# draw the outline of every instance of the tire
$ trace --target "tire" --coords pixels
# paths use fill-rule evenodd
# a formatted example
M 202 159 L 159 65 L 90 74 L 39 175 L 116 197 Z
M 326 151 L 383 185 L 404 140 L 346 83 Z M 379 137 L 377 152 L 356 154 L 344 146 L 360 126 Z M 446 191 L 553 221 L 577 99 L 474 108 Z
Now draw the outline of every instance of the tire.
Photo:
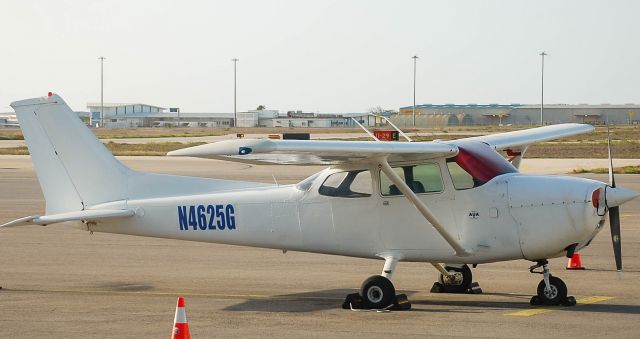
M 395 297 L 395 289 L 391 281 L 385 277 L 378 275 L 370 277 L 363 282 L 361 287 L 360 294 L 366 307 L 374 309 L 382 309 L 391 305 Z
M 442 285 L 445 293 L 463 293 L 467 291 L 471 288 L 472 280 L 472 274 L 471 270 L 468 265 L 464 264 L 461 268 L 445 266 L 445 270 L 453 273 L 458 275 L 459 277 L 455 283 L 451 283 L 446 280 L 441 273 L 439 277 L 439 281 Z M 460 280 L 459 275 L 462 275 Z
M 550 275 L 549 280 L 551 291 L 546 294 L 545 289 L 546 285 L 544 279 L 538 284 L 537 291 L 537 295 L 542 303 L 548 305 L 558 305 L 564 302 L 567 298 L 567 288 L 565 283 L 559 278 Z

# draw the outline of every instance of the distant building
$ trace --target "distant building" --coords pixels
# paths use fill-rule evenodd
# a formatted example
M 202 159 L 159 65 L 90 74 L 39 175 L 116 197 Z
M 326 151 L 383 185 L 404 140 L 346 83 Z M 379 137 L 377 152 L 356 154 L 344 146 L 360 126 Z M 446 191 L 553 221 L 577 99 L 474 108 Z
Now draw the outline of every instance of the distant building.
M 365 126 L 375 126 L 375 119 L 366 114 L 360 113 L 347 113 L 343 114 L 319 113 L 296 111 L 288 111 L 285 115 L 276 110 L 249 110 L 251 111 L 237 113 L 238 127 L 293 127 L 316 128 L 341 127 L 357 127 L 352 117 Z
M 496 125 L 500 124 L 525 125 L 535 125 L 540 123 L 540 105 L 504 104 L 424 104 L 416 106 L 416 126 L 477 125 Z M 594 105 L 580 104 L 576 105 L 554 104 L 544 105 L 544 118 L 545 124 L 552 124 L 573 122 L 597 124 L 604 124 L 607 120 L 612 124 L 638 124 L 638 117 L 634 112 L 640 113 L 640 105 L 635 104 L 613 105 L 608 104 Z M 413 106 L 400 107 L 399 114 L 392 117 L 392 121 L 397 124 L 407 126 L 413 123 Z
M 228 127 L 233 126 L 233 113 L 187 113 L 181 112 L 179 108 L 166 108 L 158 106 L 138 103 L 104 103 L 104 127 L 117 128 L 142 127 Z M 86 107 L 90 110 L 91 125 L 95 127 L 100 121 L 100 103 L 88 103 Z
M 11 112 L 12 113 L 0 113 L 0 128 L 17 128 L 18 126 L 18 121 L 15 113 Z
M 141 114 L 149 114 L 158 113 L 166 111 L 166 108 L 157 106 L 139 103 L 105 103 L 102 105 L 99 103 L 88 103 L 87 107 L 90 113 L 90 120 L 91 126 L 95 126 L 100 123 L 101 108 L 105 120 L 107 116 L 119 116 Z

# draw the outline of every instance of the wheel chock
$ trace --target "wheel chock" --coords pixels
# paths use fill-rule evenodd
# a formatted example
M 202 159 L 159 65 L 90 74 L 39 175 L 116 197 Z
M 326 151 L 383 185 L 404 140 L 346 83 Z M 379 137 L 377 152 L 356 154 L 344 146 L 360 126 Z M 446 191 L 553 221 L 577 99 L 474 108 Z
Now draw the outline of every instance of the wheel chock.
M 550 306 L 564 306 L 568 307 L 570 306 L 574 306 L 577 304 L 576 300 L 574 296 L 568 296 L 563 300 L 555 304 L 549 304 L 544 302 L 541 298 L 536 295 L 532 297 L 529 303 L 533 306 L 543 306 L 541 305 Z
M 359 293 L 351 293 L 346 296 L 345 300 L 342 305 L 342 309 L 361 310 L 371 310 L 365 304 L 362 298 Z M 406 294 L 400 294 L 395 296 L 393 304 L 384 309 L 385 311 L 394 310 L 396 311 L 409 310 L 411 309 L 411 304 L 407 298 Z M 382 311 L 373 309 L 372 311 Z
M 566 298 L 561 303 L 561 305 L 564 306 L 575 306 L 577 303 L 575 297 L 571 296 L 569 296 Z
M 407 294 L 400 294 L 395 296 L 393 306 L 390 310 L 395 310 L 399 311 L 404 310 L 410 310 L 411 308 L 411 304 L 408 299 L 406 295 Z
M 434 282 L 434 283 L 430 291 L 432 293 L 445 293 L 444 289 L 444 285 L 439 282 Z
M 443 284 L 439 282 L 434 282 L 434 283 L 430 291 L 432 293 L 456 293 L 458 292 L 448 292 Z M 458 293 L 474 294 L 480 294 L 482 293 L 482 289 L 480 287 L 478 282 L 473 282 L 470 288 L 465 291 Z
M 363 300 L 359 293 L 351 293 L 346 296 L 345 300 L 342 305 L 342 308 L 348 310 L 353 308 L 354 309 L 364 309 Z
M 475 282 L 474 281 L 471 285 L 471 286 L 466 293 L 471 294 L 480 294 L 482 293 L 482 289 L 480 288 L 479 283 Z

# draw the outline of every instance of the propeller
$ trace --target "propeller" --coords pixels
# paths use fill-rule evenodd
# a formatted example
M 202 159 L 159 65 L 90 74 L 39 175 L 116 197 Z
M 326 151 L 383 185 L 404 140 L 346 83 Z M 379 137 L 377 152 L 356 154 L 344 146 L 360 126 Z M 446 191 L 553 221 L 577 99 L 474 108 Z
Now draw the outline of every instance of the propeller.
M 609 211 L 609 216 L 611 236 L 615 259 L 615 262 L 617 271 L 622 271 L 621 242 L 620 220 L 619 211 L 619 206 L 608 207 Z M 613 170 L 610 132 L 608 124 L 607 126 L 607 139 L 609 167 L 609 186 L 614 189 L 616 188 L 615 178 Z

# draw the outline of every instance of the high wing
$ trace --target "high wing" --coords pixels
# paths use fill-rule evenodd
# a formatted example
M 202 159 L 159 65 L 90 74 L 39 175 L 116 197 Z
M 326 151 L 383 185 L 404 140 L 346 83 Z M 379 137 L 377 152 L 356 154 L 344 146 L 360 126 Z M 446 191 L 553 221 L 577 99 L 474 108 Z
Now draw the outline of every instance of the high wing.
M 257 164 L 329 165 L 368 162 L 376 158 L 388 156 L 387 161 L 391 164 L 401 162 L 419 162 L 429 159 L 455 156 L 459 149 L 454 145 L 437 142 L 418 142 L 414 143 L 369 141 L 336 141 L 314 140 L 282 140 L 260 139 L 233 139 L 171 151 L 167 156 L 186 156 L 226 160 Z
M 171 151 L 167 156 L 186 156 L 224 160 L 256 164 L 330 165 L 365 162 L 384 156 L 388 156 L 387 161 L 391 164 L 402 162 L 419 162 L 434 158 L 455 156 L 458 151 L 456 144 L 472 141 L 478 141 L 486 143 L 498 151 L 505 150 L 523 153 L 529 145 L 539 142 L 590 132 L 594 130 L 593 125 L 569 123 L 475 137 L 460 139 L 448 142 L 400 142 L 297 140 L 241 139 L 228 140 Z
M 535 143 L 586 133 L 594 131 L 594 127 L 587 124 L 567 123 L 522 130 L 475 137 L 459 139 L 455 142 L 476 141 L 485 142 L 497 150 L 504 150 L 523 151 L 528 146 Z

